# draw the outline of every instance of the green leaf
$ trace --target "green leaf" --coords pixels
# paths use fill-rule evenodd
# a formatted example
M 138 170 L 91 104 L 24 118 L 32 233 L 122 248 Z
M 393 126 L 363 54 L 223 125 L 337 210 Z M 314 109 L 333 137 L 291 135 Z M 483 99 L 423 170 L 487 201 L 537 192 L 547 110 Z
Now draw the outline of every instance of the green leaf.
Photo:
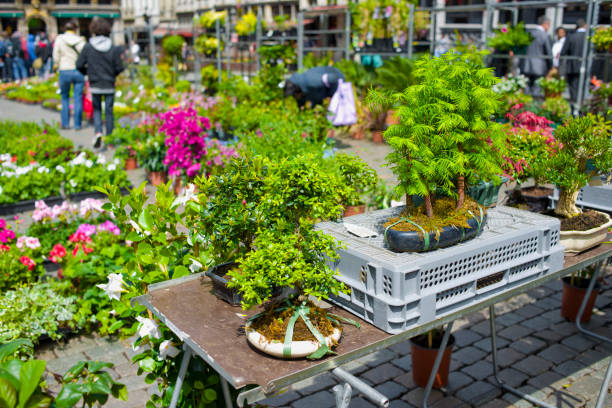
M 127 240 L 135 242 L 139 242 L 143 240 L 145 238 L 139 234 L 135 231 L 132 231 L 127 235 L 126 240 Z
M 25 362 L 21 368 L 20 373 L 21 387 L 19 391 L 19 407 L 22 408 L 38 386 L 46 367 L 46 362 L 42 360 L 32 360 Z
M 55 402 L 58 408 L 69 408 L 74 406 L 81 398 L 83 394 L 82 389 L 80 384 L 74 383 L 70 383 L 65 385 L 64 385 L 60 392 L 56 398 Z
M 81 373 L 84 369 L 87 363 L 86 361 L 80 361 L 74 365 L 67 371 L 63 377 L 64 382 L 65 381 L 70 381 L 81 374 Z
M 107 386 L 109 385 L 102 381 L 96 381 L 92 383 L 91 384 L 91 392 L 94 394 L 103 394 L 107 395 L 111 393 L 111 387 Z
M 117 383 L 114 383 L 112 387 L 112 394 L 114 398 L 124 401 L 127 401 L 128 397 L 128 393 L 126 385 Z
M 172 278 L 174 279 L 189 275 L 190 273 L 188 269 L 184 266 L 180 265 L 175 268 L 174 271 Z
M 107 211 L 112 211 L 113 207 L 112 203 L 108 202 L 102 205 L 102 209 L 106 210 Z
M 106 368 L 111 368 L 115 365 L 113 363 L 96 361 L 89 361 L 88 364 L 88 369 L 90 373 L 96 373 L 100 371 L 101 369 Z
M 151 231 L 152 230 L 154 225 L 154 221 L 152 216 L 148 208 L 145 208 L 141 213 L 138 219 L 138 222 L 143 229 L 147 231 Z
M 215 401 L 217 397 L 216 391 L 212 389 L 206 389 L 204 392 L 204 398 L 209 402 Z
M 8 357 L 13 355 L 19 348 L 24 347 L 29 349 L 33 349 L 33 344 L 31 340 L 27 339 L 17 339 L 0 346 L 0 362 L 5 361 Z
M 154 371 L 155 367 L 155 361 L 152 357 L 148 357 L 139 361 L 139 367 L 143 369 L 143 370 L 147 372 L 151 372 Z
M 120 320 L 118 321 L 117 321 L 110 326 L 108 330 L 112 333 L 113 332 L 117 330 L 122 327 L 123 327 L 124 323 L 124 321 Z
M 15 377 L 10 373 L 4 369 L 0 368 L 0 378 L 2 378 L 10 382 L 17 391 L 20 387 L 20 384 L 19 379 Z
M 41 394 L 36 394 L 31 397 L 28 401 L 28 402 L 25 406 L 25 408 L 48 408 L 52 402 L 52 398 L 50 396 L 43 394 L 39 393 Z
M 3 378 L 0 378 L 0 401 L 2 408 L 14 408 L 17 403 L 17 392 L 11 383 L 7 380 Z

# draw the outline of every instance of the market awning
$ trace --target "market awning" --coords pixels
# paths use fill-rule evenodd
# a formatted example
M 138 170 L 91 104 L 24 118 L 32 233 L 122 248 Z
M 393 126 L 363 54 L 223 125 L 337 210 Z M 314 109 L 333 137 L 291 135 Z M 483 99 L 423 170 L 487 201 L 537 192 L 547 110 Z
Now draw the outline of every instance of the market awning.
M 22 17 L 24 14 L 24 12 L 18 11 L 0 11 L 0 17 L 7 17 L 11 18 Z
M 154 36 L 159 37 L 163 37 L 167 35 L 179 35 L 187 38 L 191 38 L 193 35 L 192 31 L 186 30 L 180 30 L 170 29 L 161 27 L 157 27 L 153 32 Z
M 50 14 L 55 17 L 66 18 L 91 18 L 95 17 L 110 18 L 119 18 L 120 14 L 116 12 L 87 12 L 65 11 L 55 11 Z

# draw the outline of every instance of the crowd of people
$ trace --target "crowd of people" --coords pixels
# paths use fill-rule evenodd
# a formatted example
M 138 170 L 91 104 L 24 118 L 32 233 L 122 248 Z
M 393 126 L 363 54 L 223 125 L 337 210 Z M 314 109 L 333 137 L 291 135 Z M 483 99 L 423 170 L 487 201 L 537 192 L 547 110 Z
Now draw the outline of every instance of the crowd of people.
M 22 35 L 18 30 L 12 33 L 4 32 L 0 32 L 0 60 L 1 80 L 4 82 L 19 81 L 36 75 L 43 77 L 51 73 L 52 67 L 52 42 L 43 30 L 35 34 Z

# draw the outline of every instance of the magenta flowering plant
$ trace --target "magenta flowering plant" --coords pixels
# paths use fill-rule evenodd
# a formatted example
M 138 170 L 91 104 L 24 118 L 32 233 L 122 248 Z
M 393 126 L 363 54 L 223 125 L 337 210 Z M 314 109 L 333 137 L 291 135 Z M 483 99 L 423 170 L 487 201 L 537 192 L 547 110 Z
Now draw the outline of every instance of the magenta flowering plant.
M 161 124 L 160 129 L 166 136 L 165 144 L 167 148 L 164 164 L 168 167 L 170 176 L 185 176 L 188 178 L 193 178 L 200 172 L 201 166 L 200 162 L 203 156 L 207 155 L 207 145 L 208 131 L 211 126 L 208 117 L 200 116 L 192 106 L 186 109 L 180 108 L 175 108 L 167 112 L 160 114 Z

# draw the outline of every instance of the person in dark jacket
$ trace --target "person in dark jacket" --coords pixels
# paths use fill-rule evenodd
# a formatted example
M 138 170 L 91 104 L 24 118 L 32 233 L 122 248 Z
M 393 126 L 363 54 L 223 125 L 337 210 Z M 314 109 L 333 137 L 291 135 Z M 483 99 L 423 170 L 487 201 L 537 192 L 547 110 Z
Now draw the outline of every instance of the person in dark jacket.
M 561 51 L 561 56 L 560 71 L 562 75 L 566 76 L 570 94 L 571 101 L 576 102 L 578 93 L 580 72 L 581 60 L 577 59 L 563 60 L 563 56 L 570 56 L 582 58 L 586 33 L 586 21 L 582 18 L 577 20 L 577 28 L 576 32 L 570 35 L 566 40 Z
M 104 98 L 105 108 L 106 135 L 112 134 L 114 123 L 113 111 L 116 77 L 124 70 L 123 62 L 121 58 L 122 48 L 113 46 L 110 37 L 111 27 L 107 20 L 100 18 L 96 18 L 91 23 L 89 29 L 92 36 L 81 52 L 76 64 L 77 69 L 88 76 L 92 96 L 93 114 L 95 133 L 94 148 L 99 148 L 101 144 L 102 128 L 102 99 Z
M 15 31 L 11 36 L 10 43 L 7 48 L 9 49 L 9 54 L 12 60 L 12 64 L 13 78 L 16 81 L 25 80 L 28 76 L 25 61 L 25 54 L 24 50 L 22 46 L 22 37 L 20 31 Z
M 345 80 L 345 78 L 341 71 L 334 67 L 325 66 L 323 67 L 314 67 L 302 73 L 293 74 L 286 82 L 284 90 L 285 97 L 292 96 L 297 100 L 299 107 L 304 106 L 307 101 L 310 101 L 313 107 L 322 103 L 325 98 L 333 96 L 338 87 L 338 83 L 340 79 Z
M 529 87 L 530 93 L 534 96 L 541 96 L 541 91 L 535 82 L 538 78 L 546 76 L 552 65 L 552 59 L 540 58 L 542 56 L 548 56 L 552 57 L 552 50 L 551 41 L 547 32 L 550 27 L 550 20 L 545 16 L 541 16 L 538 20 L 538 25 L 531 33 L 533 40 L 526 50 L 527 58 L 522 60 L 521 68 L 521 72 L 526 75 L 529 80 Z
M 41 32 L 38 36 L 36 43 L 35 52 L 37 57 L 41 58 L 42 65 L 38 73 L 39 77 L 44 77 L 51 73 L 52 55 L 52 46 L 45 32 Z

